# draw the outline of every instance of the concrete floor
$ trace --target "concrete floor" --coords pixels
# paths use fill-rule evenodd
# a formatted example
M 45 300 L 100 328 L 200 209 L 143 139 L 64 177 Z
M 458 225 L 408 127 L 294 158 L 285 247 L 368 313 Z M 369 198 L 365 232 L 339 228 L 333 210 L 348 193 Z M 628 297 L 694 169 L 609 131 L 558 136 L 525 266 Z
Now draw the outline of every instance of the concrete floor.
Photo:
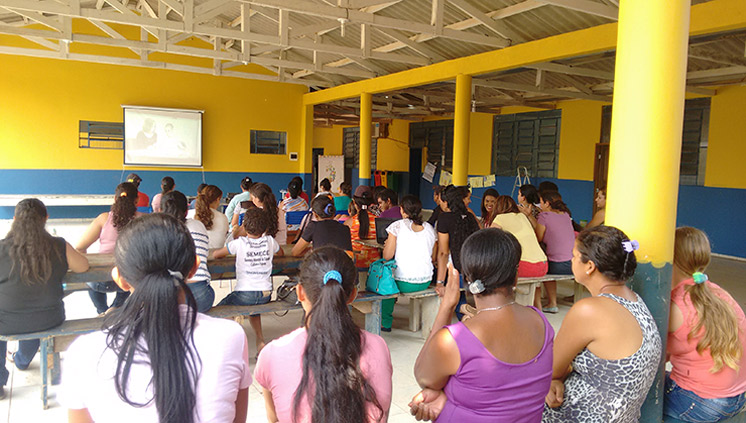
M 394 365 L 393 378 L 393 394 L 389 422 L 396 423 L 416 421 L 409 413 L 407 404 L 419 390 L 413 375 L 414 361 L 424 342 L 418 334 L 408 331 L 408 305 L 404 300 L 397 303 L 394 313 L 393 332 L 381 334 L 388 344 Z M 66 410 L 55 400 L 60 387 L 50 386 L 49 409 L 42 410 L 40 396 L 41 381 L 38 354 L 27 371 L 19 371 L 9 363 L 10 377 L 6 390 L 7 398 L 0 401 L 0 420 L 10 423 L 33 422 L 66 422 Z M 708 273 L 711 279 L 729 291 L 744 308 L 746 304 L 746 286 L 743 282 L 746 271 L 746 262 L 714 257 Z M 301 311 L 293 311 L 282 317 L 271 314 L 263 316 L 263 325 L 266 339 L 271 340 L 291 331 L 300 325 Z M 68 319 L 94 317 L 96 313 L 86 292 L 76 292 L 66 297 L 65 302 Z M 267 421 L 260 387 L 255 382 L 251 387 L 247 422 Z M 53 228 L 56 233 L 74 243 L 74 236 L 85 226 L 81 221 Z M 558 315 L 547 315 L 556 332 L 571 304 L 560 300 Z M 216 302 L 228 294 L 230 289 L 227 281 L 212 283 L 216 291 Z M 573 283 L 560 281 L 558 288 L 558 299 L 573 295 Z M 253 335 L 249 332 L 250 357 L 255 357 Z M 9 349 L 14 351 L 17 346 L 10 342 Z M 250 362 L 253 370 L 256 361 L 252 358 Z M 0 222 L 0 232 L 4 233 L 3 228 Z M 357 316 L 361 324 L 363 316 Z M 62 364 L 64 371 L 64 352 Z

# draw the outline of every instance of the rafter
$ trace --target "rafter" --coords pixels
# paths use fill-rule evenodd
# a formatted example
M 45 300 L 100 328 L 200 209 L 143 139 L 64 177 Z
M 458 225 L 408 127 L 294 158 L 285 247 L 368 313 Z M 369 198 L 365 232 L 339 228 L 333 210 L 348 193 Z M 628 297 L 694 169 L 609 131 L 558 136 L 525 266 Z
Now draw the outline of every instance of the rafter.
M 687 80 L 697 79 L 701 79 L 713 77 L 718 77 L 738 75 L 746 74 L 746 66 L 732 66 L 729 67 L 697 71 L 687 73 Z
M 609 102 L 613 99 L 608 96 L 597 95 L 593 94 L 590 95 L 582 93 L 557 89 L 545 89 L 541 90 L 534 86 L 526 84 L 520 84 L 502 81 L 488 81 L 476 78 L 471 82 L 476 86 L 484 86 L 491 87 L 534 93 L 559 97 L 572 98 Z
M 542 63 L 531 65 L 527 65 L 526 68 L 541 70 L 558 73 L 602 79 L 614 80 L 614 76 L 613 72 L 609 72 L 598 70 L 564 65 L 548 62 Z
M 383 28 L 377 28 L 377 30 L 393 39 L 406 45 L 414 51 L 425 57 L 432 58 L 436 62 L 446 60 L 446 58 L 438 53 L 433 49 L 421 43 L 414 42 L 401 32 L 393 29 Z
M 470 16 L 477 20 L 502 38 L 509 40 L 514 43 L 525 41 L 518 34 L 508 27 L 505 23 L 495 20 L 488 16 L 466 0 L 450 0 L 451 5 L 452 4 Z
M 602 17 L 613 20 L 618 20 L 618 10 L 616 7 L 608 6 L 588 0 L 537 0 L 541 2 L 580 12 Z
M 62 23 L 50 17 L 47 17 L 38 12 L 19 10 L 9 8 L 9 10 L 25 18 L 39 23 L 57 31 L 63 32 Z

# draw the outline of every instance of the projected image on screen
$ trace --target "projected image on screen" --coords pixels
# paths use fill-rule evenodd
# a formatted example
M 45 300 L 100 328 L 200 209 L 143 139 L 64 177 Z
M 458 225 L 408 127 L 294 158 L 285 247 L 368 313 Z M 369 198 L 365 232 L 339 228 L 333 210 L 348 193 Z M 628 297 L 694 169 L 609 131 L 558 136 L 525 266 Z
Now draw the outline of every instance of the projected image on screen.
M 128 106 L 123 106 L 124 110 L 125 139 L 124 148 L 124 165 L 188 166 L 201 166 L 201 124 L 202 112 L 194 111 L 170 109 L 152 109 Z

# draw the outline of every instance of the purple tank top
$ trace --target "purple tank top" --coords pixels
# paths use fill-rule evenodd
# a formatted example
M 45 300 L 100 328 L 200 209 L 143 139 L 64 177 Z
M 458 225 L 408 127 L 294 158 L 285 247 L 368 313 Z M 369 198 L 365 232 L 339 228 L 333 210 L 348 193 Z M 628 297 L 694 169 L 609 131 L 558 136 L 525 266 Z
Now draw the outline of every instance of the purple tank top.
M 471 331 L 461 322 L 446 327 L 454 338 L 458 347 L 461 359 L 461 364 L 456 374 L 451 376 L 444 390 L 448 400 L 436 422 L 441 423 L 447 422 L 492 423 L 496 422 L 515 423 L 537 423 L 541 421 L 545 398 L 550 386 L 552 373 L 553 345 L 554 330 L 541 312 L 531 306 L 543 319 L 545 330 L 544 344 L 538 355 L 527 362 L 519 364 L 506 363 L 496 359 Z
M 113 223 L 113 213 L 109 211 L 108 217 L 105 223 L 102 228 L 99 238 L 100 245 L 99 249 L 99 253 L 113 253 L 116 242 L 118 236 L 118 232 Z

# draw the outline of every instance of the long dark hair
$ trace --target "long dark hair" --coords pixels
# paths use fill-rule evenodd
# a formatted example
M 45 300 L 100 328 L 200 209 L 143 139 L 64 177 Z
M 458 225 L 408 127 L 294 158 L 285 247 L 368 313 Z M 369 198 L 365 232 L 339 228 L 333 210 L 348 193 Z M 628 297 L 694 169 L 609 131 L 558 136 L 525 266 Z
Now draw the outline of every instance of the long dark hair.
M 195 213 L 196 219 L 203 223 L 206 229 L 211 229 L 213 225 L 213 214 L 209 204 L 221 198 L 223 194 L 219 187 L 212 185 L 207 185 L 198 195 L 196 199 Z
M 46 283 L 52 273 L 52 261 L 53 253 L 58 259 L 60 252 L 54 249 L 53 237 L 46 231 L 45 226 L 47 215 L 46 207 L 40 200 L 33 198 L 28 198 L 20 201 L 15 208 L 14 219 L 5 239 L 10 242 L 9 253 L 12 263 L 12 270 L 19 266 L 18 270 L 22 281 L 29 285 Z
M 299 196 L 302 191 L 302 182 L 294 178 L 289 182 L 287 189 L 288 187 L 288 192 L 291 198 L 295 199 Z
M 636 257 L 634 251 L 626 252 L 622 243 L 630 241 L 627 235 L 616 227 L 604 225 L 583 230 L 578 236 L 575 244 L 580 256 L 580 261 L 586 264 L 589 260 L 594 262 L 599 272 L 611 280 L 622 283 L 628 281 L 634 274 L 637 264 Z
M 317 197 L 312 200 L 311 204 L 311 208 L 313 212 L 317 214 L 320 218 L 325 219 L 333 218 L 336 213 L 336 209 L 333 200 L 327 196 L 323 195 Z
M 525 184 L 519 188 L 519 192 L 525 197 L 527 202 L 531 204 L 537 204 L 540 200 L 539 196 L 538 191 L 534 185 L 529 184 Z
M 175 218 L 181 222 L 186 222 L 186 215 L 188 208 L 188 204 L 186 196 L 179 191 L 174 190 L 163 195 L 161 201 L 161 211 Z
M 114 380 L 116 391 L 123 401 L 135 407 L 142 407 L 154 401 L 160 423 L 193 423 L 196 400 L 196 386 L 201 366 L 201 362 L 193 340 L 196 317 L 196 303 L 185 281 L 195 262 L 195 248 L 190 234 L 185 225 L 174 218 L 160 212 L 137 219 L 119 234 L 114 252 L 115 263 L 120 275 L 135 289 L 122 307 L 106 317 L 107 346 L 118 355 Z M 139 355 L 146 355 L 152 372 L 151 383 L 154 398 L 144 404 L 134 402 L 127 396 L 132 365 L 144 361 Z M 186 316 L 182 321 L 179 303 L 179 295 L 184 295 L 188 309 Z
M 481 205 L 481 216 L 484 222 L 485 227 L 489 227 L 494 219 L 497 213 L 494 209 L 490 213 L 486 208 L 486 200 L 488 196 L 496 199 L 500 196 L 497 190 L 493 188 L 489 188 L 483 193 Z
M 463 244 L 461 251 L 462 270 L 466 281 L 471 283 L 479 279 L 485 288 L 479 295 L 488 295 L 499 289 L 505 295 L 510 296 L 517 279 L 517 275 L 522 249 L 517 239 L 510 233 L 497 228 L 486 228 L 476 232 L 467 238 Z
M 262 204 L 262 208 L 267 216 L 269 225 L 268 226 L 266 232 L 270 236 L 275 237 L 279 231 L 278 212 L 277 200 L 271 188 L 266 183 L 254 183 L 249 190 L 250 194 L 258 199 Z
M 345 252 L 335 247 L 323 247 L 314 250 L 301 265 L 300 282 L 313 305 L 305 320 L 307 338 L 303 358 L 303 374 L 294 398 L 294 420 L 298 420 L 298 411 L 305 396 L 312 408 L 311 423 L 367 423 L 366 403 L 372 403 L 380 412 L 379 422 L 386 413 L 377 399 L 374 389 L 361 372 L 360 359 L 363 348 L 363 335 L 353 321 L 347 306 L 347 300 L 352 295 L 357 279 L 357 269 Z M 331 279 L 324 283 L 325 275 L 330 271 L 339 272 L 342 280 Z
M 359 223 L 359 229 L 358 234 L 361 239 L 367 238 L 370 227 L 368 207 L 373 203 L 370 191 L 362 192 L 362 196 L 353 196 L 352 199 L 356 206 L 357 210 L 357 216 Z
M 162 178 L 161 183 L 162 194 L 164 194 L 174 189 L 175 185 L 175 182 L 173 178 L 169 176 L 165 176 L 167 177 Z
M 138 200 L 138 190 L 136 184 L 129 182 L 120 183 L 117 187 L 116 186 L 114 204 L 111 206 L 112 220 L 113 225 L 119 233 L 135 216 L 137 209 L 136 205 Z
M 419 198 L 413 195 L 405 195 L 402 199 L 401 204 L 401 208 L 407 215 L 412 222 L 418 225 L 422 225 L 423 221 L 421 213 L 422 209 L 422 204 Z
M 449 210 L 457 216 L 453 230 L 449 235 L 449 248 L 453 258 L 454 266 L 460 271 L 460 255 L 461 247 L 466 239 L 473 233 L 479 230 L 479 224 L 473 214 L 468 211 L 464 202 L 465 194 L 466 190 L 449 184 L 443 191 L 441 196 L 442 200 L 446 202 Z
M 554 191 L 547 191 L 540 194 L 543 201 L 548 203 L 552 209 L 567 213 L 572 218 L 572 215 L 568 207 L 563 201 L 561 196 L 558 192 Z

